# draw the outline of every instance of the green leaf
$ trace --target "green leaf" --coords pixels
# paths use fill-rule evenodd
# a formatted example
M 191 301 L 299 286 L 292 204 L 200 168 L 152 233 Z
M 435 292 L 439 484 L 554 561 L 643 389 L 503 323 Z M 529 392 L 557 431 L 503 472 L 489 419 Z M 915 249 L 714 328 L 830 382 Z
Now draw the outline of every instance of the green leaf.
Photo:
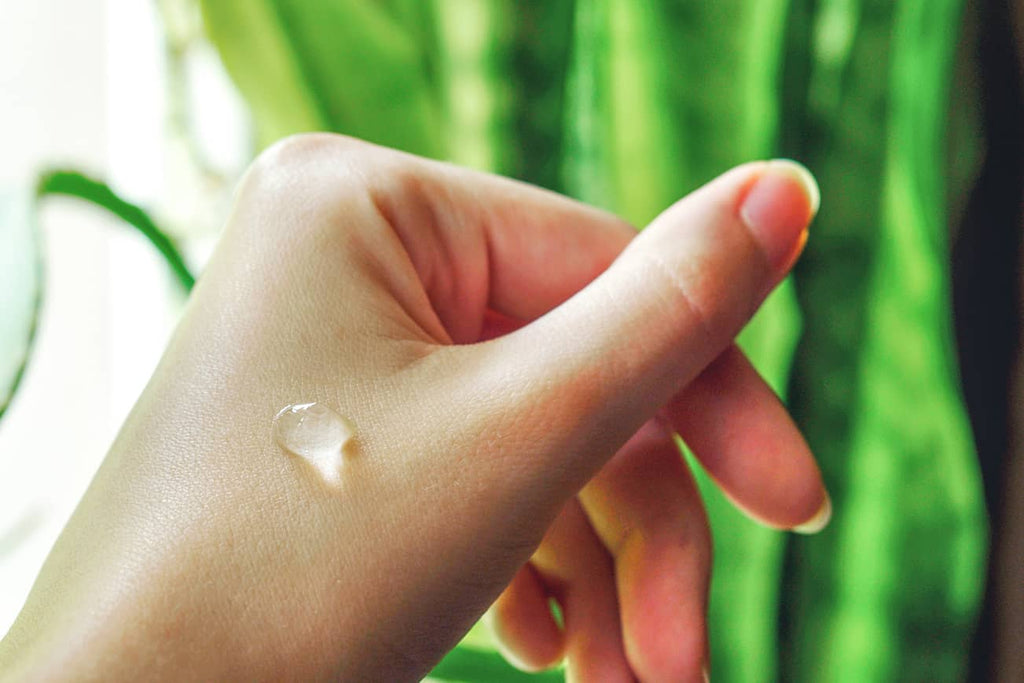
M 48 173 L 41 178 L 37 187 L 37 196 L 42 197 L 49 195 L 65 195 L 85 200 L 109 211 L 135 228 L 149 240 L 162 256 L 184 291 L 189 292 L 194 285 L 195 279 L 172 240 L 160 229 L 142 208 L 119 197 L 104 183 L 74 171 L 56 170 Z
M 457 3 L 435 0 L 438 20 L 440 82 L 449 155 L 452 161 L 527 181 L 559 192 L 562 188 L 561 172 L 565 90 L 575 6 L 572 0 L 525 0 L 515 3 L 495 3 L 488 0 L 472 0 Z
M 0 192 L 0 310 L 2 314 L 0 326 L 0 417 L 4 414 L 20 382 L 29 358 L 36 330 L 42 295 L 42 270 L 39 241 L 32 198 L 29 192 L 8 192 Z
M 969 640 L 984 576 L 984 520 L 976 458 L 958 391 L 951 336 L 945 180 L 942 175 L 951 66 L 957 43 L 962 0 L 833 0 L 799 3 L 806 45 L 794 51 L 807 56 L 790 96 L 795 149 L 804 149 L 822 185 L 822 211 L 795 280 L 806 317 L 792 384 L 793 411 L 820 462 L 837 510 L 831 526 L 818 537 L 792 540 L 788 584 L 793 587 L 784 608 L 784 680 L 801 681 L 963 680 Z
M 119 197 L 105 184 L 74 171 L 56 170 L 43 175 L 37 184 L 34 192 L 0 192 L 0 309 L 3 313 L 3 325 L 0 329 L 0 418 L 4 414 L 20 382 L 30 355 L 42 300 L 42 265 L 37 215 L 40 202 L 48 196 L 63 195 L 82 199 L 114 214 L 141 232 L 157 249 L 186 294 L 193 287 L 195 279 L 171 239 L 160 229 L 143 209 Z
M 436 680 L 472 683 L 484 682 L 491 683 L 562 683 L 564 676 L 561 671 L 555 670 L 532 674 L 519 671 L 507 663 L 499 653 L 479 650 L 460 645 L 450 652 L 431 673 L 430 677 Z
M 440 115 L 430 71 L 433 56 L 431 15 L 405 2 L 375 3 L 362 0 L 201 0 L 206 32 L 217 48 L 228 71 L 253 110 L 260 147 L 293 133 L 321 130 L 339 132 L 425 156 L 440 157 L 443 151 Z

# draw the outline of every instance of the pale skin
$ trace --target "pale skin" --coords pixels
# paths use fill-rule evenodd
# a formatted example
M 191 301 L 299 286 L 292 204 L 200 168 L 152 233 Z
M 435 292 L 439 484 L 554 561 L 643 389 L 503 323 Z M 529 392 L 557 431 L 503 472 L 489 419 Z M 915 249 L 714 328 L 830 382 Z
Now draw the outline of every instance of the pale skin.
M 817 201 L 813 181 L 792 164 L 759 162 L 736 168 L 669 208 L 642 233 L 612 215 L 533 187 L 332 135 L 292 137 L 263 154 L 245 177 L 224 235 L 157 370 L 43 568 L 22 613 L 0 648 L 0 678 L 7 680 L 419 680 L 491 605 L 488 616 L 508 658 L 526 669 L 544 668 L 564 658 L 575 681 L 701 681 L 707 662 L 706 608 L 712 542 L 700 497 L 671 437 L 679 431 L 726 494 L 749 514 L 772 527 L 817 529 L 827 520 L 829 501 L 812 455 L 783 407 L 731 341 L 800 253 Z M 270 437 L 272 418 L 283 406 L 320 400 L 350 420 L 357 430 L 337 486 L 280 449 Z M 562 604 L 566 628 L 559 630 L 546 607 L 550 595 Z

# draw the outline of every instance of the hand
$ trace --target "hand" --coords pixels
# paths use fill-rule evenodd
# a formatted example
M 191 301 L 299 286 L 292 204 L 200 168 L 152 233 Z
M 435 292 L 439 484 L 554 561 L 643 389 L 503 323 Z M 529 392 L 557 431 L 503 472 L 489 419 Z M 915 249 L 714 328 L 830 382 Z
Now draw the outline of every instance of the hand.
M 506 650 L 526 666 L 544 666 L 568 652 L 571 674 L 580 680 L 700 680 L 706 648 L 704 619 L 711 543 L 699 496 L 670 436 L 678 430 L 729 496 L 751 514 L 774 527 L 822 523 L 828 500 L 811 454 L 779 402 L 731 341 L 796 258 L 816 206 L 812 184 L 790 163 L 755 163 L 735 169 L 668 209 L 641 235 L 615 217 L 536 188 L 331 135 L 291 138 L 263 154 L 243 181 L 227 228 L 162 361 L 40 574 L 27 605 L 0 649 L 10 675 L 124 679 L 270 679 L 415 680 L 428 671 L 500 594 L 492 616 Z M 325 403 L 355 424 L 354 445 L 334 486 L 271 440 L 271 419 L 288 403 Z M 551 593 L 566 613 L 564 633 L 555 628 L 545 603 Z

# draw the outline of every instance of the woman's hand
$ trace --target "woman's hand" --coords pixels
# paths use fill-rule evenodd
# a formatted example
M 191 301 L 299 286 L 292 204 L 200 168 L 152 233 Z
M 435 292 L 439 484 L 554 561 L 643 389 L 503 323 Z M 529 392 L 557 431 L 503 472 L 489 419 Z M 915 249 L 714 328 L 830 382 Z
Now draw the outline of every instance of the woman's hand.
M 275 679 L 414 680 L 426 673 L 500 594 L 491 616 L 507 653 L 526 667 L 546 666 L 565 654 L 577 680 L 700 680 L 706 652 L 705 609 L 711 551 L 709 533 L 698 491 L 671 438 L 679 431 L 730 498 L 756 518 L 780 528 L 825 524 L 829 502 L 810 452 L 778 401 L 731 341 L 797 257 L 817 202 L 813 180 L 792 163 L 754 163 L 733 170 L 666 210 L 641 236 L 616 217 L 533 187 L 333 136 L 313 135 L 281 142 L 258 160 L 242 184 L 225 234 L 157 371 L 50 556 L 17 623 L 0 648 L 13 674 L 104 679 Z M 271 440 L 272 419 L 288 403 L 323 402 L 355 424 L 354 445 L 334 486 Z M 566 628 L 557 628 L 546 606 L 549 594 L 562 604 Z

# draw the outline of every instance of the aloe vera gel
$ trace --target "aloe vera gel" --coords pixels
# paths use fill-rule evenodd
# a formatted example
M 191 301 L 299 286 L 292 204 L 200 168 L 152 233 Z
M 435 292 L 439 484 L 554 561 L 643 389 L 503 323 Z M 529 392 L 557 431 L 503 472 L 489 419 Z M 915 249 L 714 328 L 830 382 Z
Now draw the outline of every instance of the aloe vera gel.
M 284 451 L 305 461 L 330 485 L 340 485 L 345 450 L 355 434 L 351 423 L 331 408 L 319 402 L 290 404 L 278 412 L 274 419 L 272 431 L 274 440 Z

